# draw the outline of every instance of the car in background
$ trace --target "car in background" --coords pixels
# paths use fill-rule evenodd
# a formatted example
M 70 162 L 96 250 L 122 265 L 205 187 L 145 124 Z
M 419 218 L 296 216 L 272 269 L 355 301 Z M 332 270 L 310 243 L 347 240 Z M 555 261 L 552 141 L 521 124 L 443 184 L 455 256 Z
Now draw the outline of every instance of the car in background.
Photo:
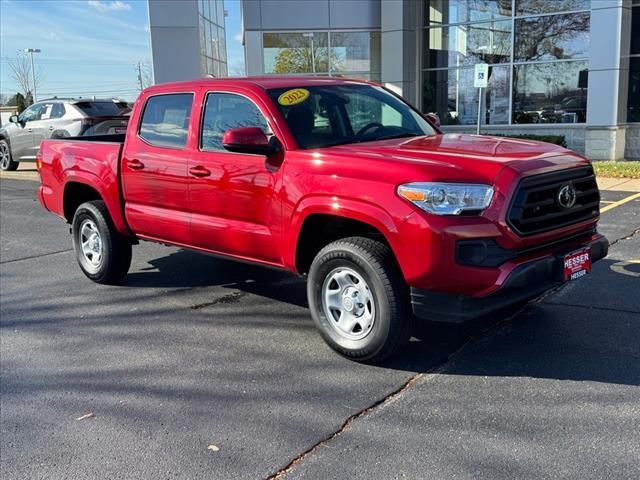
M 16 170 L 20 162 L 35 162 L 41 141 L 48 138 L 60 138 L 81 136 L 86 134 L 97 135 L 125 133 L 128 122 L 129 105 L 123 101 L 108 99 L 61 99 L 55 98 L 34 103 L 20 114 L 10 117 L 10 122 L 0 128 L 0 170 Z

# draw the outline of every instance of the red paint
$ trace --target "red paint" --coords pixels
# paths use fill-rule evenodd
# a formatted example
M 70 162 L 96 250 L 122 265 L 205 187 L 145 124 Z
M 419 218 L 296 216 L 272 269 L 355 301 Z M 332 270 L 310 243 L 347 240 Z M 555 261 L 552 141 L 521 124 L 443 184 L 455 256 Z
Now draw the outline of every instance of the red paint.
M 118 230 L 127 235 L 169 243 L 294 270 L 299 233 L 307 217 L 313 214 L 335 215 L 365 222 L 379 230 L 390 244 L 408 284 L 418 288 L 483 297 L 498 288 L 517 265 L 550 252 L 545 251 L 512 260 L 495 269 L 457 265 L 454 259 L 455 241 L 461 239 L 492 237 L 504 248 L 526 248 L 586 230 L 595 224 L 595 219 L 524 239 L 510 230 L 505 219 L 508 205 L 518 181 L 525 176 L 587 165 L 587 160 L 564 148 L 538 142 L 456 134 L 362 143 L 311 150 L 300 150 L 279 112 L 265 92 L 265 88 L 294 87 L 318 84 L 354 82 L 346 79 L 265 77 L 250 79 L 206 79 L 156 86 L 142 92 L 133 109 L 122 151 L 120 145 L 59 140 L 43 141 L 40 200 L 47 210 L 62 216 L 65 185 L 75 181 L 93 187 L 103 197 Z M 260 108 L 284 149 L 272 157 L 223 151 L 202 151 L 199 147 L 200 120 L 206 93 L 213 91 L 238 93 L 252 100 Z M 423 181 L 471 182 L 493 184 L 495 191 L 492 205 L 480 215 L 464 217 L 428 215 L 398 196 L 395 189 L 402 183 Z M 136 135 L 143 104 L 151 94 L 193 92 L 195 96 L 185 149 L 154 148 Z M 265 140 L 249 127 L 226 133 L 223 142 L 263 144 Z

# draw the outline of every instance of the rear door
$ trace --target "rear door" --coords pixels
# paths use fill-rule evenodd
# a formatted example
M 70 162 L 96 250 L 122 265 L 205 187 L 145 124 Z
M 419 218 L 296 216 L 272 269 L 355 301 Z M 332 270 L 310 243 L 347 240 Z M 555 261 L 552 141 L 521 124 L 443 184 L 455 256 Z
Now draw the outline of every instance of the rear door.
M 229 129 L 241 127 L 261 127 L 269 136 L 273 133 L 260 106 L 255 99 L 232 89 L 221 91 L 206 89 L 204 93 L 203 111 L 201 115 L 201 129 L 198 140 L 198 148 L 194 150 L 189 160 L 190 208 L 192 212 L 191 229 L 193 245 L 209 250 L 273 264 L 282 264 L 279 245 L 281 209 L 276 193 L 276 187 L 281 177 L 281 169 L 269 163 L 268 159 L 263 155 L 232 153 L 222 147 L 222 135 Z
M 136 130 L 129 129 L 122 160 L 121 171 L 127 222 L 135 233 L 143 237 L 181 244 L 189 244 L 188 179 L 187 173 L 189 152 L 187 148 L 194 92 L 177 92 L 157 94 L 147 97 L 141 114 L 131 120 L 137 123 Z
M 55 102 L 44 103 L 41 112 L 40 119 L 32 123 L 33 144 L 36 154 L 41 142 L 45 139 L 50 138 L 53 132 L 57 130 L 65 113 L 64 107 L 63 103 Z

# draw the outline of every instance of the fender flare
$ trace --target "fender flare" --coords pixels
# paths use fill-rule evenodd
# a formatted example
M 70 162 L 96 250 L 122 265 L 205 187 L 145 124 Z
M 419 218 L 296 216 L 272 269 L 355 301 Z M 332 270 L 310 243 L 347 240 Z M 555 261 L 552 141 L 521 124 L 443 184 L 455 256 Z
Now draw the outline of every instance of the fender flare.
M 103 186 L 104 180 L 92 173 L 67 170 L 65 173 L 65 179 L 63 189 L 64 193 L 70 183 L 75 183 L 82 184 L 95 190 L 104 202 L 106 207 L 117 230 L 122 234 L 128 236 L 132 236 L 121 209 L 120 198 L 119 192 L 115 195 Z M 63 195 L 61 209 L 64 212 L 64 207 L 65 195 Z
M 379 206 L 368 202 L 354 199 L 323 195 L 312 195 L 303 198 L 293 210 L 288 226 L 286 246 L 283 260 L 286 267 L 294 271 L 296 270 L 296 259 L 299 235 L 307 218 L 312 215 L 321 214 L 355 220 L 367 224 L 381 232 L 390 246 L 395 252 L 398 239 L 398 229 L 390 214 Z

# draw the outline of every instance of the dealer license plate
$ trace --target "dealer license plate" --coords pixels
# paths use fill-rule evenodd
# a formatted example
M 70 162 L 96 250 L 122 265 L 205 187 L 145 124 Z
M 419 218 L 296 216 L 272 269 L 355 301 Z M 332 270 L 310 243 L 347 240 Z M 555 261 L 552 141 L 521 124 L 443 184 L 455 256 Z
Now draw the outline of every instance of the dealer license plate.
M 585 247 L 565 255 L 563 263 L 564 281 L 570 281 L 578 279 L 589 273 L 591 267 L 590 256 L 590 247 Z

